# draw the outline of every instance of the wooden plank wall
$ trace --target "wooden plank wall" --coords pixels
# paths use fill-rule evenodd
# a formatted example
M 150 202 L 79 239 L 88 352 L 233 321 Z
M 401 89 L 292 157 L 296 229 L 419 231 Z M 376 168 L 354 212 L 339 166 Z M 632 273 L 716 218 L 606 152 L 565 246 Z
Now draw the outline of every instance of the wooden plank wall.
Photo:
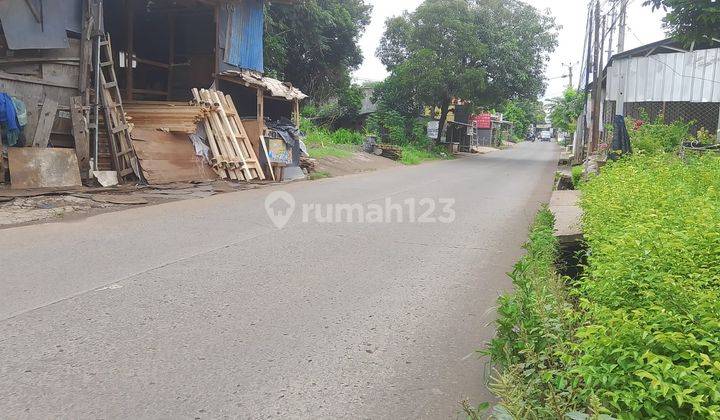
M 32 50 L 14 51 L 0 50 L 0 91 L 16 97 L 24 102 L 28 111 L 28 123 L 25 129 L 25 138 L 32 142 L 38 122 L 38 118 L 45 98 L 50 99 L 58 103 L 57 115 L 51 133 L 50 142 L 54 145 L 66 147 L 74 147 L 70 110 L 72 97 L 79 95 L 80 55 L 80 40 L 70 39 L 70 48 L 66 49 Z

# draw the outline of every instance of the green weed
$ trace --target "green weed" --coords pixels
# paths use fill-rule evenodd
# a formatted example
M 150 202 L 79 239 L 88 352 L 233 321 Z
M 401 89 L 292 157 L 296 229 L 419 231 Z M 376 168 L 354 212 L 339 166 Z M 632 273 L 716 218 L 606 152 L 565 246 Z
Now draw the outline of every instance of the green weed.
M 309 174 L 307 177 L 308 180 L 315 180 L 332 177 L 330 173 L 326 171 L 317 171 Z

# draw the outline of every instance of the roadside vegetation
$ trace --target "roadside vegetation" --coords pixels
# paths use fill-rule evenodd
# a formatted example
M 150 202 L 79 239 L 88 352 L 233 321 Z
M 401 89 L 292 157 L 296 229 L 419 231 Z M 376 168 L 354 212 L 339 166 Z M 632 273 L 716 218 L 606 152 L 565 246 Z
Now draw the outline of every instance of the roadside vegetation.
M 352 154 L 361 150 L 361 146 L 368 135 L 378 137 L 380 142 L 385 142 L 402 147 L 402 157 L 399 161 L 406 165 L 415 165 L 426 161 L 451 158 L 442 147 L 436 147 L 430 139 L 425 138 L 425 128 L 426 120 L 418 118 L 417 122 L 411 121 L 409 125 L 403 117 L 396 119 L 389 118 L 383 113 L 378 113 L 368 120 L 366 131 L 362 132 L 341 128 L 334 130 L 325 126 L 321 126 L 304 117 L 301 122 L 301 129 L 306 135 L 306 142 L 310 156 L 314 158 L 321 158 L 331 156 L 341 158 L 350 158 Z M 383 133 L 385 136 L 379 136 L 375 133 Z
M 688 135 L 688 124 L 665 124 L 660 120 L 647 124 L 629 122 L 634 153 L 607 164 L 599 175 L 581 183 L 573 171 L 582 192 L 583 227 L 588 249 L 583 274 L 578 279 L 562 278 L 555 271 L 557 244 L 554 239 L 552 215 L 543 208 L 532 227 L 526 255 L 511 273 L 516 292 L 499 298 L 498 334 L 486 349 L 497 370 L 489 385 L 501 402 L 492 409 L 496 418 L 615 418 L 626 419 L 653 418 L 720 418 L 720 237 L 720 157 L 714 154 L 677 156 L 678 145 L 687 140 L 702 141 L 706 136 L 702 130 L 695 139 Z M 466 409 L 471 416 L 479 416 L 478 411 Z

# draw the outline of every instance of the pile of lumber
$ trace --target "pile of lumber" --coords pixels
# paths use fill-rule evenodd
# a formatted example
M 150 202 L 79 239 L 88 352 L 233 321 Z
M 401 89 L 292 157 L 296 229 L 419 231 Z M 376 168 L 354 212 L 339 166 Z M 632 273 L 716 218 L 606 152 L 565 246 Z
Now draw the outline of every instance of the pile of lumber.
M 377 144 L 374 148 L 374 154 L 376 155 L 385 157 L 394 160 L 400 160 L 402 157 L 402 148 L 398 146 L 387 144 Z
M 200 89 L 192 89 L 193 96 L 196 104 L 202 109 L 203 117 L 201 122 L 205 132 L 212 156 L 211 161 L 213 170 L 223 179 L 240 180 L 250 181 L 255 179 L 264 180 L 265 176 L 242 122 L 231 97 L 216 90 Z M 266 145 L 261 141 L 266 160 L 268 162 Z
M 304 169 L 309 173 L 315 172 L 317 167 L 317 160 L 309 157 L 303 156 L 301 156 L 299 160 L 299 165 L 301 169 Z
M 185 102 L 134 101 L 136 102 L 124 102 L 124 109 L 128 121 L 135 127 L 145 129 L 153 129 L 165 131 L 171 131 L 187 133 L 194 133 L 196 130 L 196 124 L 202 121 L 203 117 L 203 109 L 198 104 Z

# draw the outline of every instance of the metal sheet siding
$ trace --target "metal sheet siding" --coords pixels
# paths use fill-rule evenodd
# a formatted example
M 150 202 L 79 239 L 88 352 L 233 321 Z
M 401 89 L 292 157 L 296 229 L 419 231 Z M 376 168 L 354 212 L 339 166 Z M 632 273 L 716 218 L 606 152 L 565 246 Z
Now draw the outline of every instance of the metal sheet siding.
M 41 22 L 36 21 L 27 3 L 22 0 L 6 0 L 0 2 L 0 18 L 7 43 L 9 49 L 17 50 L 28 49 L 43 49 L 68 48 L 69 44 L 66 34 L 66 30 L 78 31 L 81 26 L 81 6 L 79 0 L 67 0 L 63 1 L 53 0 L 33 0 L 35 7 L 42 11 Z
M 673 102 L 677 101 L 701 103 L 720 102 L 720 48 L 683 53 L 660 54 L 643 57 L 628 58 L 616 60 L 607 70 L 607 92 L 606 99 L 611 100 L 617 100 L 619 90 L 625 90 L 625 102 Z
M 241 69 L 246 69 L 264 72 L 263 51 L 263 33 L 264 13 L 262 0 L 245 0 L 230 4 L 231 17 L 230 20 L 231 27 L 229 45 L 226 55 L 225 62 Z

